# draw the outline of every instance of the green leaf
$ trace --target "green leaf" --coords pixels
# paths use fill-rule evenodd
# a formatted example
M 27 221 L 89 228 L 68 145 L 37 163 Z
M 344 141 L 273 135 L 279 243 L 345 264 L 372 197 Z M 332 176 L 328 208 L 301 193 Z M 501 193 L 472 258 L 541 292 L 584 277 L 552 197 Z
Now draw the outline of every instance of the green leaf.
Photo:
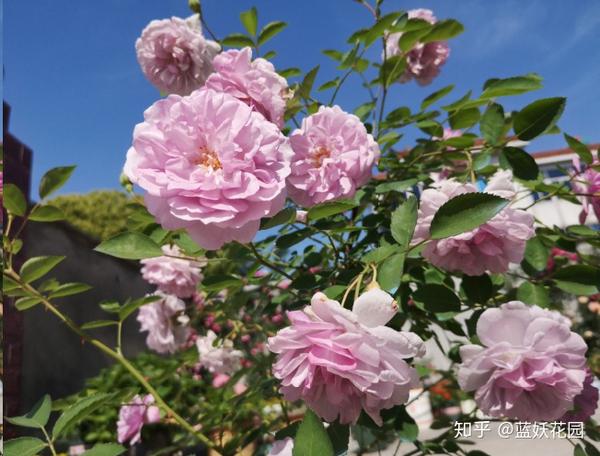
M 575 295 L 591 295 L 600 292 L 600 270 L 594 267 L 586 265 L 569 265 L 558 270 L 552 277 L 556 282 L 556 285 L 562 290 Z
M 260 227 L 261 230 L 268 229 L 284 224 L 290 223 L 294 221 L 296 216 L 296 210 L 293 208 L 285 208 L 276 214 L 272 217 L 267 219 L 262 219 Z
M 240 19 L 243 25 L 247 31 L 251 36 L 255 36 L 257 31 L 258 19 L 257 11 L 255 7 L 252 7 L 250 10 L 240 13 Z
M 487 108 L 481 119 L 480 128 L 482 135 L 489 144 L 495 145 L 499 143 L 502 138 L 504 132 L 505 120 L 504 111 L 502 106 L 492 102 Z
M 574 456 L 587 456 L 587 454 L 583 448 L 581 447 L 582 446 L 578 444 L 574 446 L 573 455 Z
M 539 168 L 534 158 L 524 150 L 514 147 L 505 147 L 502 151 L 502 158 L 504 158 L 511 168 L 515 177 L 525 180 L 536 180 L 539 173 Z
M 460 311 L 461 304 L 460 300 L 456 294 L 446 286 L 438 284 L 426 284 L 419 287 L 416 292 L 414 292 L 412 296 L 415 301 L 422 303 L 425 309 L 431 312 L 456 312 Z
M 373 263 L 377 264 L 383 261 L 387 258 L 396 253 L 401 253 L 402 249 L 398 245 L 394 244 L 385 244 L 375 249 L 370 251 L 364 255 L 361 259 L 362 262 L 366 264 Z
M 462 286 L 468 299 L 474 302 L 482 304 L 486 303 L 493 295 L 493 285 L 490 277 L 486 274 L 478 276 L 472 276 L 464 275 L 462 279 Z
M 379 183 L 375 189 L 375 193 L 386 193 L 392 191 L 403 192 L 411 188 L 417 184 L 418 180 L 414 178 L 410 178 L 412 179 L 408 179 L 401 181 L 389 182 Z
M 408 52 L 429 33 L 432 29 L 432 25 L 426 21 L 422 20 L 418 22 L 420 28 L 402 33 L 399 40 L 399 45 L 400 49 L 404 52 Z M 413 22 L 416 23 L 413 18 L 409 22 Z
M 15 306 L 17 310 L 22 311 L 29 309 L 42 302 L 41 298 L 27 296 L 25 297 L 20 298 L 15 302 Z
M 508 205 L 510 201 L 495 195 L 485 193 L 473 192 L 460 195 L 451 199 L 441 206 L 434 216 L 430 228 L 430 234 L 432 239 L 441 239 L 457 235 L 461 233 L 470 231 L 485 223 L 492 218 Z
M 95 329 L 116 325 L 118 325 L 118 322 L 113 320 L 96 320 L 94 321 L 88 322 L 82 325 L 81 324 L 81 329 L 86 330 Z
M 311 229 L 305 228 L 300 230 L 285 234 L 279 237 L 276 242 L 276 246 L 279 248 L 285 249 L 290 247 L 302 241 L 311 234 Z
M 405 258 L 405 253 L 397 253 L 385 259 L 380 265 L 378 271 L 378 282 L 382 289 L 390 292 L 396 289 L 400 286 L 403 273 Z
M 421 110 L 424 110 L 432 104 L 439 100 L 448 94 L 456 87 L 452 84 L 445 87 L 433 93 L 425 98 L 421 104 Z
M 355 109 L 354 114 L 362 120 L 364 121 L 373 110 L 376 106 L 374 102 L 368 102 L 361 105 L 357 108 Z
M 386 86 L 386 87 L 390 85 L 395 81 L 399 79 L 406 69 L 407 64 L 405 55 L 394 55 L 396 56 L 389 57 L 384 61 L 380 68 L 379 74 L 380 82 Z
M 40 182 L 39 187 L 39 195 L 42 200 L 63 186 L 70 177 L 76 166 L 67 166 L 65 167 L 58 167 L 51 169 L 45 173 Z
M 50 293 L 49 297 L 52 299 L 60 297 L 64 297 L 69 296 L 76 294 L 82 293 L 91 289 L 92 287 L 84 283 L 66 283 L 59 286 Z
M 43 256 L 39 257 L 34 257 L 27 260 L 20 269 L 20 274 L 21 278 L 25 283 L 29 283 L 40 278 L 49 272 L 65 258 L 64 256 Z
M 520 111 L 514 116 L 513 123 L 515 132 L 520 140 L 530 140 L 542 134 L 553 127 L 560 117 L 566 105 L 566 98 L 560 97 L 542 99 L 538 100 L 528 105 Z
M 352 200 L 338 200 L 340 201 L 335 201 L 324 203 L 314 206 L 308 210 L 307 219 L 312 222 L 324 218 L 339 214 L 355 208 L 358 205 Z
M 289 78 L 301 75 L 302 71 L 298 68 L 292 67 L 294 68 L 289 68 L 278 71 L 279 74 L 286 79 Z
M 235 287 L 241 287 L 243 283 L 240 278 L 235 277 L 230 275 L 221 275 L 217 276 L 213 276 L 205 277 L 202 283 L 202 288 L 208 291 L 221 291 L 228 288 Z
M 48 445 L 38 438 L 28 437 L 21 437 L 15 439 L 9 440 L 4 443 L 4 456 L 35 456 Z
M 265 27 L 263 27 L 259 35 L 258 40 L 258 44 L 262 45 L 269 40 L 281 32 L 287 25 L 286 22 L 276 21 L 268 23 Z
M 27 208 L 27 202 L 23 194 L 19 188 L 13 184 L 9 183 L 3 185 L 3 205 L 6 210 L 10 214 L 17 216 L 24 216 L 26 212 Z
M 391 220 L 391 232 L 394 239 L 404 250 L 407 249 L 414 232 L 417 220 L 417 201 L 415 197 L 411 196 L 392 213 Z
M 495 79 L 488 81 L 484 87 L 484 90 L 480 98 L 487 99 L 503 96 L 517 95 L 542 88 L 542 78 L 538 75 L 533 73 L 526 75 L 501 79 Z
M 336 50 L 327 49 L 322 51 L 323 54 L 327 56 L 336 61 L 340 61 L 343 59 L 343 55 L 345 55 L 341 52 Z
M 33 406 L 31 410 L 24 415 L 15 417 L 7 418 L 7 421 L 16 426 L 35 428 L 43 428 L 47 423 L 50 416 L 52 405 L 51 399 L 49 395 L 46 395 Z
M 106 405 L 113 396 L 112 394 L 98 393 L 78 400 L 77 402 L 67 408 L 60 416 L 55 423 L 52 433 L 53 440 L 55 439 L 68 431 L 73 426 L 78 423 L 79 423 L 103 406 Z
M 368 47 L 379 38 L 383 36 L 387 29 L 389 29 L 396 20 L 401 14 L 398 12 L 394 12 L 386 15 L 380 18 L 370 30 L 366 33 L 364 37 L 364 41 L 365 47 Z
M 123 306 L 119 308 L 119 320 L 123 321 L 136 310 L 140 307 L 149 303 L 154 302 L 160 299 L 160 296 L 156 295 L 150 295 L 152 296 L 147 296 L 130 301 L 126 302 Z
M 589 165 L 593 162 L 593 158 L 592 154 L 586 145 L 581 142 L 577 139 L 565 133 L 564 137 L 568 145 L 580 158 L 583 162 Z
M 122 454 L 126 451 L 126 448 L 118 444 L 114 443 L 101 443 L 96 445 L 92 448 L 84 452 L 82 456 L 118 456 Z
M 52 222 L 60 220 L 64 220 L 65 216 L 62 210 L 57 207 L 50 205 L 36 206 L 32 211 L 29 216 L 29 220 L 40 222 Z
M 94 249 L 99 252 L 119 258 L 128 259 L 141 259 L 162 256 L 163 253 L 159 245 L 149 237 L 139 232 L 126 232 L 117 235 L 103 242 Z
M 466 129 L 471 127 L 477 123 L 480 117 L 480 112 L 478 108 L 475 107 L 471 108 L 463 109 L 452 112 L 449 117 L 449 122 L 452 129 Z
M 346 454 L 348 450 L 350 433 L 349 425 L 342 425 L 336 422 L 330 424 L 327 429 L 327 433 L 332 443 L 335 456 L 341 456 Z
M 463 33 L 464 29 L 463 25 L 457 21 L 452 19 L 439 21 L 434 24 L 430 32 L 426 36 L 421 39 L 421 42 L 425 43 L 437 41 L 444 41 L 452 38 L 457 36 L 462 33 Z
M 305 76 L 300 84 L 298 91 L 299 96 L 303 98 L 309 98 L 317 74 L 319 70 L 319 65 L 310 70 Z
M 307 409 L 303 420 L 299 427 L 294 440 L 294 446 L 292 452 L 293 456 L 334 456 L 334 451 L 332 443 L 322 422 L 312 410 Z
M 239 33 L 235 33 L 229 35 L 221 40 L 221 44 L 224 46 L 238 47 L 240 48 L 248 46 L 249 47 L 254 47 L 254 43 L 252 39 L 245 35 Z
M 323 293 L 330 299 L 335 299 L 343 294 L 347 288 L 347 286 L 339 285 L 333 285 L 323 290 Z
M 549 251 L 542 242 L 539 237 L 535 237 L 527 240 L 525 251 L 524 258 L 527 263 L 537 271 L 542 271 L 546 269 L 547 264 L 549 256 Z
M 550 303 L 550 298 L 548 290 L 543 286 L 534 284 L 530 282 L 523 282 L 517 290 L 517 299 L 527 304 L 533 305 L 537 305 L 541 307 L 547 307 Z

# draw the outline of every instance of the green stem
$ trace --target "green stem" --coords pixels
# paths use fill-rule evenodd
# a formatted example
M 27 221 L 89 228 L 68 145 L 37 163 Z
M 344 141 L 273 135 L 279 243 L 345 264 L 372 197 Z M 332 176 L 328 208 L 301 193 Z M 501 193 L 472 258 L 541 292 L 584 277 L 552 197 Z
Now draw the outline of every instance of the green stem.
M 57 456 L 57 453 L 52 440 L 46 430 L 42 425 L 41 429 L 47 442 L 48 442 L 48 446 L 53 456 Z
M 263 257 L 258 251 L 253 243 L 249 243 L 247 246 L 252 252 L 256 258 L 260 263 L 276 272 L 292 281 L 293 277 L 283 270 L 273 264 Z

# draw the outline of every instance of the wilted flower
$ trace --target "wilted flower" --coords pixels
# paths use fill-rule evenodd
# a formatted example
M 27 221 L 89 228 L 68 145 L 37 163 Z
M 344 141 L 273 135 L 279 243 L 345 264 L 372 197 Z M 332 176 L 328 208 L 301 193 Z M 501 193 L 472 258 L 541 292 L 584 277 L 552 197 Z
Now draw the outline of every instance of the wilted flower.
M 570 330 L 570 322 L 557 312 L 545 310 L 537 306 L 529 307 L 518 301 L 512 301 L 497 308 L 488 309 L 481 314 L 477 323 L 477 334 L 483 346 L 475 345 L 463 345 L 460 350 L 462 361 L 458 373 L 458 381 L 463 391 L 475 391 L 475 400 L 484 413 L 494 417 L 505 417 L 529 421 L 549 421 L 556 420 L 573 407 L 575 397 L 582 391 L 586 375 L 585 360 L 586 344 L 580 336 Z
M 144 305 L 140 307 L 137 319 L 141 326 L 140 330 L 149 332 L 146 339 L 147 346 L 151 349 L 159 353 L 173 353 L 180 349 L 185 343 L 191 333 L 189 325 L 189 319 L 185 314 L 185 302 L 173 295 L 168 295 L 158 290 L 154 294 L 160 296 L 158 300 Z
M 338 418 L 342 424 L 355 423 L 363 409 L 377 424 L 382 425 L 380 411 L 408 401 L 409 390 L 418 385 L 418 377 L 415 370 L 406 363 L 405 359 L 423 355 L 425 348 L 421 339 L 413 333 L 397 331 L 384 325 L 390 320 L 396 305 L 391 297 L 378 298 L 372 293 L 363 295 L 356 301 L 353 311 L 344 308 L 336 301 L 327 298 L 325 294 L 318 292 L 312 297 L 311 304 L 301 311 L 287 312 L 292 325 L 285 328 L 269 339 L 269 349 L 278 355 L 273 368 L 274 376 L 282 381 L 280 391 L 287 401 L 295 401 L 301 399 L 320 416 L 330 422 Z
M 445 41 L 432 41 L 434 42 L 423 43 L 417 42 L 409 52 L 406 57 L 407 68 L 400 78 L 401 83 L 407 82 L 414 78 L 418 84 L 423 86 L 431 83 L 434 78 L 439 75 L 441 67 L 449 57 L 450 51 L 449 44 Z M 402 36 L 402 32 L 389 34 L 386 39 L 386 54 L 387 58 L 402 54 L 402 51 L 399 46 L 399 40 Z M 436 24 L 437 20 L 432 11 L 427 9 L 416 9 L 408 11 L 408 17 L 411 19 L 422 19 L 432 24 Z
M 423 256 L 436 266 L 449 271 L 460 271 L 468 275 L 477 276 L 489 271 L 493 273 L 502 273 L 507 271 L 510 263 L 518 263 L 523 259 L 526 241 L 536 234 L 533 227 L 534 217 L 525 211 L 507 207 L 487 222 L 475 229 L 449 238 L 429 241 L 423 251 Z M 463 184 L 451 179 L 434 182 L 434 188 L 425 189 L 421 196 L 418 219 L 413 242 L 417 243 L 428 238 L 430 226 L 435 214 L 442 205 L 452 198 L 462 194 L 478 191 L 475 185 L 469 183 Z M 510 171 L 500 171 L 490 179 L 485 191 L 511 200 L 515 193 Z
M 186 95 L 202 86 L 213 70 L 212 61 L 221 48 L 216 42 L 205 39 L 202 32 L 198 14 L 186 19 L 175 17 L 168 19 L 151 21 L 136 42 L 137 59 L 145 75 L 151 83 L 161 91 L 172 94 Z
M 277 440 L 273 442 L 272 447 L 267 456 L 292 456 L 293 453 L 294 441 L 291 437 L 286 437 L 281 440 Z
M 210 329 L 206 336 L 197 338 L 196 343 L 199 355 L 199 363 L 209 371 L 214 374 L 220 374 L 231 375 L 240 369 L 240 363 L 243 357 L 243 353 L 233 348 L 233 344 L 231 340 L 226 339 L 217 343 L 217 335 Z
M 200 270 L 201 263 L 177 257 L 181 257 L 181 252 L 178 246 L 174 245 L 165 245 L 161 247 L 165 254 L 170 256 L 162 256 L 140 260 L 143 265 L 141 270 L 143 278 L 150 283 L 158 286 L 158 289 L 167 294 L 171 294 L 181 298 L 187 298 L 192 296 L 195 292 L 198 284 L 202 278 Z
M 133 145 L 129 150 L 124 170 L 131 180 L 146 191 L 145 200 L 148 209 L 167 230 L 186 229 L 194 241 L 204 248 L 214 250 L 231 241 L 250 242 L 260 227 L 260 218 L 272 216 L 283 208 L 286 196 L 284 179 L 289 175 L 291 150 L 286 137 L 281 134 L 277 127 L 245 104 L 230 95 L 203 88 L 186 97 L 173 95 L 157 102 L 144 113 L 145 121 L 135 127 Z
M 288 191 L 292 199 L 301 206 L 308 207 L 328 201 L 353 197 L 357 189 L 371 179 L 373 167 L 380 155 L 378 145 L 357 116 L 344 112 L 337 106 L 331 107 L 321 106 L 317 113 L 303 119 L 302 128 L 294 131 L 289 137 L 294 152 L 291 174 L 288 178 Z
M 593 386 L 594 376 L 590 369 L 587 367 L 583 388 L 580 394 L 577 395 L 574 400 L 573 409 L 566 412 L 560 420 L 563 422 L 584 422 L 593 416 L 598 406 L 599 392 L 597 388 Z
M 576 171 L 572 184 L 573 191 L 583 195 L 577 196 L 583 207 L 579 217 L 580 223 L 584 224 L 590 211 L 593 211 L 600 222 L 600 171 L 590 166 L 582 167 L 578 155 L 573 161 L 574 167 Z M 597 166 L 600 165 L 600 161 L 597 156 L 597 151 L 593 164 Z
M 258 58 L 252 61 L 252 51 L 248 46 L 240 50 L 234 49 L 225 51 L 217 56 L 213 61 L 215 72 L 207 79 L 206 86 L 220 92 L 225 92 L 246 103 L 280 128 L 284 127 L 284 115 L 288 93 L 288 85 L 286 80 L 276 72 L 272 63 L 262 58 Z
M 118 443 L 124 443 L 128 442 L 131 446 L 141 441 L 141 430 L 144 425 L 154 423 L 160 421 L 160 411 L 158 407 L 153 405 L 155 401 L 153 395 L 149 394 L 142 398 L 138 395 L 134 396 L 130 403 L 121 406 L 119 413 L 119 418 L 117 423 Z

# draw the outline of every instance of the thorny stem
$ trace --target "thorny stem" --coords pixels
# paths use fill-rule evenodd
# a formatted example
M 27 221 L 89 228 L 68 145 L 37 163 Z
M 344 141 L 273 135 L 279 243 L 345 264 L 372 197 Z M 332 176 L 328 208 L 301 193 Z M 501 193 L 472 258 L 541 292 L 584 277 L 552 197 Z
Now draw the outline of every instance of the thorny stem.
M 249 243 L 248 246 L 256 258 L 260 263 L 292 281 L 293 277 L 289 274 L 280 268 L 276 266 L 270 262 L 260 254 L 253 243 Z
M 19 275 L 13 269 L 6 269 L 4 273 L 21 285 L 21 287 L 32 295 L 40 299 L 45 308 L 57 317 L 70 329 L 82 339 L 98 349 L 119 363 L 143 386 L 145 390 L 153 396 L 158 406 L 166 412 L 167 416 L 173 418 L 180 426 L 193 435 L 201 442 L 210 448 L 214 449 L 215 445 L 208 437 L 194 429 L 195 428 L 167 404 L 157 391 L 147 380 L 139 370 L 128 360 L 122 355 L 99 340 L 94 338 L 82 330 L 71 318 L 64 314 L 43 295 L 37 290 L 27 283 L 24 283 Z

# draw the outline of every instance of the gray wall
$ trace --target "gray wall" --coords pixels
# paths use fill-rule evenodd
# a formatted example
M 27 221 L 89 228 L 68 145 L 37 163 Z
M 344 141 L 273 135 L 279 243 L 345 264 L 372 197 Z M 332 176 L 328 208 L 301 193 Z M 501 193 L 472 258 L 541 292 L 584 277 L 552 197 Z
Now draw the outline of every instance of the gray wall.
M 153 290 L 141 277 L 138 263 L 114 258 L 92 251 L 96 243 L 68 225 L 60 223 L 40 223 L 30 222 L 24 242 L 27 257 L 46 255 L 62 255 L 67 257 L 48 277 L 54 277 L 60 282 L 82 282 L 91 285 L 93 289 L 78 295 L 57 299 L 60 309 L 79 324 L 89 321 L 112 318 L 98 307 L 98 303 L 104 300 L 117 300 L 122 303 L 127 297 L 140 297 Z M 22 372 L 21 409 L 26 412 L 43 394 L 49 393 L 53 398 L 60 398 L 76 392 L 82 388 L 85 379 L 96 375 L 101 368 L 111 364 L 112 360 L 95 348 L 85 344 L 53 315 L 39 305 L 24 313 L 24 346 Z M 139 326 L 133 314 L 124 325 L 123 346 L 126 357 L 145 349 L 144 335 L 139 333 Z M 112 327 L 93 329 L 95 336 L 114 347 L 116 330 Z

